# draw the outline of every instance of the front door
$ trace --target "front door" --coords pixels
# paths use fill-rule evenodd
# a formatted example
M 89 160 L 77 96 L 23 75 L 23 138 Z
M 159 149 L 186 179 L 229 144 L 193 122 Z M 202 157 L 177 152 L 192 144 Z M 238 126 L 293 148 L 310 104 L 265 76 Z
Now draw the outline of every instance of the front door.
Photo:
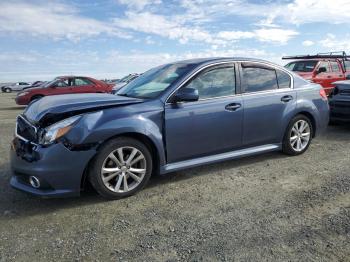
M 327 94 L 329 94 L 333 86 L 332 87 L 332 82 L 334 82 L 333 77 L 332 79 L 332 74 L 329 63 L 328 61 L 321 61 L 316 68 L 316 72 L 321 68 L 325 68 L 326 70 L 325 72 L 321 72 L 316 74 L 313 80 L 313 82 L 320 84 L 325 90 Z
M 231 151 L 241 146 L 243 113 L 242 100 L 241 96 L 236 94 L 236 79 L 235 68 L 233 64 L 227 64 L 211 67 L 200 72 L 187 83 L 184 87 L 188 87 L 197 89 L 199 94 L 199 100 L 193 102 L 167 103 L 165 106 L 165 131 L 168 163 L 173 163 L 179 161 Z

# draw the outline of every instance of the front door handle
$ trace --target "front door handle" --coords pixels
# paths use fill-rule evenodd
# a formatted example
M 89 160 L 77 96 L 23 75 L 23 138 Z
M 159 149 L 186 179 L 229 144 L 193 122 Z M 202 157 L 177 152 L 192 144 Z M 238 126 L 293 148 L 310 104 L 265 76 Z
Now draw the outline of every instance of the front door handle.
M 241 107 L 241 104 L 237 103 L 232 103 L 225 106 L 225 108 L 226 110 L 231 111 L 235 111 Z
M 293 96 L 289 95 L 285 95 L 287 96 L 283 96 L 281 99 L 282 102 L 288 102 L 292 100 L 293 100 Z

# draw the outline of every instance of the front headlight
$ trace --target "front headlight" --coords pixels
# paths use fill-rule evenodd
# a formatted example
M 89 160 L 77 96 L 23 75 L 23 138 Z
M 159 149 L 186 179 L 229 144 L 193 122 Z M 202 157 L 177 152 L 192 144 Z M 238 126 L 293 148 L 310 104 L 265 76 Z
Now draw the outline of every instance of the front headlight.
M 68 133 L 74 125 L 81 117 L 82 116 L 74 116 L 72 117 L 71 117 L 56 123 L 46 128 L 40 140 L 40 144 L 49 144 Z
M 19 92 L 17 96 L 19 97 L 22 96 L 29 94 L 29 92 L 21 92 L 20 94 Z

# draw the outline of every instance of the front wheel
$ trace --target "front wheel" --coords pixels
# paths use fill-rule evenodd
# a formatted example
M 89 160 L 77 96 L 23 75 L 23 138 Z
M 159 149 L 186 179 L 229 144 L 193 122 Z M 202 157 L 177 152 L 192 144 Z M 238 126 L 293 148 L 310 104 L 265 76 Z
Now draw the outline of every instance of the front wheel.
M 152 157 L 148 148 L 142 143 L 137 140 L 130 138 L 117 138 L 106 143 L 101 149 L 91 164 L 91 168 L 89 174 L 89 179 L 92 185 L 97 192 L 104 197 L 110 199 L 118 199 L 132 195 L 143 188 L 147 184 L 152 172 Z
M 4 89 L 5 93 L 11 93 L 12 91 L 12 89 L 10 88 L 6 88 Z
M 309 118 L 303 115 L 298 115 L 292 119 L 288 126 L 284 136 L 283 143 L 283 147 L 282 149 L 284 153 L 291 155 L 299 155 L 305 152 L 311 143 L 313 131 L 312 125 Z

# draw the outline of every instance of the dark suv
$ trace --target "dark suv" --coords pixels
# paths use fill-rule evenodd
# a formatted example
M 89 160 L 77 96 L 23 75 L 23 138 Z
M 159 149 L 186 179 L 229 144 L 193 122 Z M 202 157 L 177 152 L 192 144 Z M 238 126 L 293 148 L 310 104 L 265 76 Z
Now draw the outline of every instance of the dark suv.
M 102 94 L 63 95 L 54 97 L 45 97 L 30 104 L 22 115 L 17 117 L 16 136 L 12 143 L 11 156 L 11 165 L 14 172 L 11 183 L 15 188 L 41 196 L 66 196 L 79 194 L 86 181 L 90 181 L 94 188 L 105 197 L 114 199 L 131 195 L 145 186 L 151 175 L 158 173 L 163 174 L 190 167 L 266 152 L 281 150 L 287 154 L 298 155 L 306 151 L 313 137 L 328 125 L 329 110 L 326 95 L 320 85 L 310 83 L 292 74 L 284 68 L 265 61 L 240 58 L 215 58 L 184 61 L 163 65 L 148 71 L 121 89 L 116 95 Z

